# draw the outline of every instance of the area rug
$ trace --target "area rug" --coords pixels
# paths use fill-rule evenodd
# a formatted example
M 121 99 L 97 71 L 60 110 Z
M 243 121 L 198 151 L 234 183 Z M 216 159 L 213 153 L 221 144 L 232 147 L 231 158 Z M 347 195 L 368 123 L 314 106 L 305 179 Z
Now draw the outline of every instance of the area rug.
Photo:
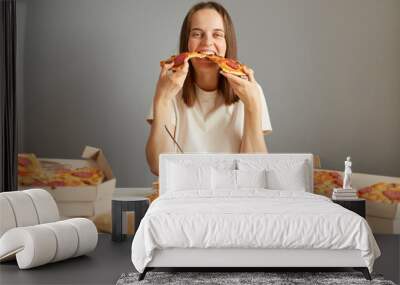
M 366 280 L 361 272 L 148 272 L 144 280 L 138 281 L 139 273 L 128 273 L 122 274 L 116 284 L 118 285 L 155 284 L 160 285 L 169 284 L 173 285 L 196 284 L 231 285 L 262 284 L 273 285 L 278 284 L 286 285 L 309 284 L 324 284 L 333 285 L 358 284 L 395 285 L 394 282 L 386 280 L 380 275 L 372 275 L 373 281 Z

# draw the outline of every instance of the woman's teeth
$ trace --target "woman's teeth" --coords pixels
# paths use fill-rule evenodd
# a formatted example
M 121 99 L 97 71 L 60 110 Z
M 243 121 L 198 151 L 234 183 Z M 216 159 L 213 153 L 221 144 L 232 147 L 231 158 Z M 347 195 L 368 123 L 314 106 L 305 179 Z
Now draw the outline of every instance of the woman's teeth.
M 215 52 L 211 51 L 200 51 L 201 53 L 209 55 L 215 55 Z

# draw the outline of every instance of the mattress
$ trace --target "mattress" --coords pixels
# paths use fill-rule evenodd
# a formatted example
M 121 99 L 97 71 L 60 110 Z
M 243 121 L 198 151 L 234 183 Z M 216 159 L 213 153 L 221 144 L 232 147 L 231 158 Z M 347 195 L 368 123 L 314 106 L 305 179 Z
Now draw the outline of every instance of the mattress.
M 372 271 L 374 261 L 380 254 L 379 248 L 365 219 L 354 213 L 334 203 L 328 198 L 307 192 L 258 189 L 242 189 L 238 191 L 222 191 L 210 194 L 193 190 L 166 193 L 153 202 L 142 221 L 132 243 L 132 261 L 137 271 L 142 272 L 153 258 L 155 250 L 175 248 L 186 249 L 233 249 L 237 248 L 256 249 L 310 249 L 359 250 L 367 267 Z

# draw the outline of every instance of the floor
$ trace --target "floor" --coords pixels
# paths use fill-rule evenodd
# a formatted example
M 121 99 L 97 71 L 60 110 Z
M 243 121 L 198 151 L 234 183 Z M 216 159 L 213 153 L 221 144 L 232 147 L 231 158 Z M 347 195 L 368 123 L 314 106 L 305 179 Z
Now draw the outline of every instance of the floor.
M 0 285 L 19 284 L 111 284 L 115 284 L 122 273 L 135 271 L 130 258 L 130 250 L 132 239 L 117 243 L 111 241 L 111 235 L 107 234 L 99 234 L 98 244 L 96 250 L 86 256 L 82 256 L 72 259 L 66 260 L 27 270 L 19 270 L 15 262 L 9 262 L 0 264 Z
M 111 241 L 111 236 L 107 234 L 100 234 L 97 249 L 89 255 L 59 262 L 28 270 L 19 270 L 15 261 L 0 264 L 0 285 L 17 284 L 115 284 L 121 274 L 125 272 L 133 272 L 134 268 L 131 262 L 130 255 L 130 249 L 132 238 L 126 240 L 118 243 Z M 382 252 L 382 257 L 376 260 L 374 271 L 383 274 L 385 278 L 393 281 L 399 285 L 400 279 L 400 235 L 374 235 Z
M 381 256 L 376 261 L 374 265 L 374 271 L 375 271 L 384 275 L 385 279 L 391 280 L 397 284 L 400 284 L 400 235 L 378 234 L 373 234 L 376 240 L 381 251 Z

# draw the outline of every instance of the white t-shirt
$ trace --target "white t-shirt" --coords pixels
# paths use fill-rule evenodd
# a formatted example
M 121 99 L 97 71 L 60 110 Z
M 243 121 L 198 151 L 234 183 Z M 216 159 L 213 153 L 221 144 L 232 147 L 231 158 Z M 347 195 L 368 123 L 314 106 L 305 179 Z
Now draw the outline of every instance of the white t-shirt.
M 171 114 L 171 124 L 176 127 L 175 134 L 175 139 L 185 153 L 198 152 L 239 153 L 244 127 L 244 103 L 240 100 L 228 106 L 224 104 L 223 96 L 218 96 L 218 90 L 208 92 L 201 89 L 196 85 L 196 100 L 193 107 L 189 107 L 184 103 L 181 92 L 172 100 L 173 110 Z M 272 131 L 267 105 L 263 92 L 259 85 L 261 100 L 261 119 L 263 133 L 268 133 Z M 149 114 L 146 119 L 150 124 L 153 119 L 153 106 L 151 106 Z M 175 146 L 175 151 L 180 151 Z M 169 130 L 172 134 L 174 130 Z

